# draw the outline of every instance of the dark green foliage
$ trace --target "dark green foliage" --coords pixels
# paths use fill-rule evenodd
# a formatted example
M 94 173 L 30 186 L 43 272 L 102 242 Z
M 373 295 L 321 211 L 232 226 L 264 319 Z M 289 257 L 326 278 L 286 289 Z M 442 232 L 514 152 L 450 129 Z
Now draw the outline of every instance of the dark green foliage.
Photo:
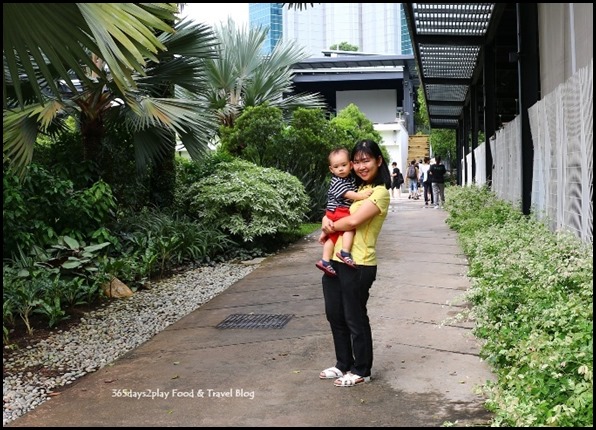
M 168 149 L 163 156 L 164 157 L 155 161 L 152 166 L 150 178 L 150 203 L 155 207 L 164 209 L 169 208 L 173 205 L 175 196 L 175 136 L 169 135 L 163 139 L 169 141 Z
M 262 107 L 247 108 L 239 118 L 233 131 L 225 135 L 223 148 L 231 148 L 240 157 L 265 167 L 271 167 L 291 174 L 299 179 L 310 198 L 310 204 L 307 216 L 310 220 L 321 219 L 325 207 L 329 171 L 327 154 L 337 146 L 347 145 L 349 142 L 347 133 L 331 124 L 326 118 L 323 110 L 299 108 L 293 112 L 289 126 L 284 125 L 280 108 Z
M 74 188 L 79 189 L 88 187 L 95 182 L 93 178 L 100 178 L 110 186 L 114 196 L 120 207 L 137 210 L 149 204 L 149 191 L 151 166 L 139 172 L 135 163 L 133 135 L 121 124 L 117 122 L 113 122 L 103 138 L 101 149 L 96 160 L 92 161 L 84 160 L 80 133 L 76 131 L 65 131 L 55 136 L 46 138 L 36 146 L 34 154 L 34 162 L 40 165 L 57 177 L 72 181 Z
M 100 165 L 104 166 L 100 173 L 100 177 L 111 186 L 119 207 L 134 210 L 139 210 L 150 203 L 150 182 L 151 166 L 140 170 L 135 163 L 135 148 L 133 136 L 123 125 L 113 122 L 111 128 L 107 130 L 103 141 L 101 155 L 102 159 Z
M 241 116 L 236 121 L 233 131 L 222 140 L 222 149 L 232 155 L 237 156 L 261 166 L 270 166 L 277 156 L 276 150 L 279 146 L 279 142 L 282 136 L 284 125 L 281 109 L 264 105 L 254 107 L 247 107 Z
M 331 120 L 331 122 L 347 132 L 350 150 L 357 142 L 364 140 L 372 140 L 378 143 L 382 142 L 382 136 L 374 128 L 374 124 L 359 110 L 357 106 L 351 103 L 339 112 L 336 117 Z
M 28 168 L 28 173 L 21 183 L 14 176 L 11 171 L 5 171 L 3 179 L 4 188 L 3 193 L 4 204 L 3 219 L 3 254 L 6 258 L 17 253 L 18 248 L 31 249 L 34 244 L 43 248 L 51 245 L 60 236 L 69 235 L 79 239 L 91 238 L 96 231 L 109 223 L 116 205 L 109 186 L 101 181 L 94 184 L 89 188 L 79 190 L 75 189 L 72 181 L 56 177 L 45 169 L 32 163 Z
M 182 188 L 200 179 L 216 173 L 218 169 L 218 164 L 226 162 L 232 162 L 235 158 L 235 157 L 223 151 L 215 151 L 210 153 L 209 153 L 199 162 L 181 158 L 177 159 L 177 171 L 176 175 L 177 179 L 177 188 Z
M 281 110 L 275 107 L 263 106 L 247 108 L 239 118 L 234 129 L 221 128 L 222 150 L 260 165 L 288 172 L 300 180 L 310 198 L 310 204 L 307 216 L 310 221 L 319 221 L 324 213 L 327 196 L 327 186 L 329 182 L 328 154 L 333 149 L 344 146 L 350 151 L 359 140 L 370 139 L 380 142 L 382 138 L 374 129 L 373 124 L 353 103 L 341 111 L 336 118 L 329 121 L 324 111 L 319 109 L 298 108 L 293 111 L 289 124 L 284 124 Z
M 89 161 L 85 161 L 83 155 L 83 148 L 80 133 L 74 129 L 74 120 L 67 121 L 71 128 L 63 129 L 53 135 L 42 138 L 38 138 L 33 157 L 33 162 L 52 172 L 54 176 L 72 181 L 73 185 L 76 189 L 81 189 L 86 187 L 93 183 L 93 179 L 99 176 L 98 160 Z
M 184 264 L 209 261 L 215 257 L 222 254 L 233 245 L 229 237 L 223 233 L 221 229 L 213 224 L 192 220 L 184 215 L 146 209 L 138 213 L 130 214 L 117 225 L 122 237 L 121 242 L 128 264 L 113 262 L 109 267 L 121 280 L 133 282 L 142 282 L 152 276 L 157 275 L 162 276 L 167 273 L 173 268 Z M 136 271 L 131 265 L 136 263 Z
M 67 236 L 57 238 L 57 242 L 45 251 L 35 246 L 28 255 L 21 252 L 3 265 L 3 296 L 7 305 L 4 312 L 8 314 L 3 322 L 5 341 L 8 335 L 8 326 L 14 325 L 14 314 L 18 314 L 23 321 L 29 334 L 33 329 L 29 321 L 33 313 L 40 314 L 46 318 L 50 327 L 67 318 L 66 307 L 89 303 L 96 301 L 101 283 L 106 280 L 104 268 L 106 260 L 104 249 L 109 243 L 87 245 Z

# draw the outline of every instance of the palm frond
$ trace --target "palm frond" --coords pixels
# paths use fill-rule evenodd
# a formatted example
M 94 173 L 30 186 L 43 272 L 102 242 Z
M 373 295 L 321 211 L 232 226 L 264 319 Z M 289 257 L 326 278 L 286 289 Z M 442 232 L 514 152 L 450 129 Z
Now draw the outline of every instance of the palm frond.
M 310 5 L 310 7 L 314 7 L 314 3 L 282 3 L 282 6 L 287 6 L 289 10 L 290 9 L 300 10 L 305 9 Z
M 308 57 L 304 48 L 292 43 L 283 43 L 277 46 L 269 56 L 263 56 L 263 48 L 268 32 L 267 28 L 258 27 L 247 30 L 238 28 L 233 21 L 229 21 L 216 27 L 215 31 L 222 47 L 220 58 L 206 61 L 206 71 L 211 87 L 208 98 L 221 123 L 225 125 L 233 125 L 235 120 L 247 106 L 254 106 L 267 103 L 281 107 L 292 107 L 303 102 L 302 107 L 315 108 L 325 106 L 323 96 L 317 95 L 306 97 L 294 97 L 286 103 L 281 103 L 285 95 L 293 93 L 293 79 L 292 65 Z
M 153 162 L 158 162 L 165 157 L 169 149 L 167 145 L 163 143 L 172 139 L 171 133 L 159 127 L 148 127 L 135 133 L 133 137 L 133 142 L 135 153 L 135 161 L 138 172 L 142 172 L 149 165 Z
M 31 161 L 33 154 L 33 150 L 37 137 L 38 131 L 38 127 L 41 126 L 42 130 L 46 130 L 62 108 L 62 104 L 55 100 L 44 105 L 38 104 L 28 106 L 23 110 L 18 112 L 6 110 L 3 111 L 3 157 L 4 161 L 9 161 L 16 174 L 19 176 L 23 175 L 27 166 Z
M 97 54 L 105 61 L 116 84 L 123 90 L 135 85 L 130 76 L 133 70 L 142 74 L 146 59 L 155 60 L 157 52 L 165 48 L 155 34 L 157 30 L 172 32 L 172 27 L 168 23 L 176 21 L 177 3 L 136 4 L 132 3 L 74 3 L 70 4 L 12 3 L 3 3 L 3 55 L 5 63 L 4 86 L 12 85 L 19 105 L 24 107 L 24 99 L 20 81 L 22 74 L 27 75 L 39 102 L 43 103 L 43 97 L 35 75 L 36 69 L 44 77 L 55 97 L 59 98 L 61 93 L 55 84 L 51 66 L 73 91 L 77 92 L 71 73 L 83 81 L 88 81 L 88 70 L 105 78 L 105 71 L 98 68 L 92 60 L 91 53 Z M 3 103 L 5 108 L 8 104 L 5 90 Z
M 185 20 L 176 24 L 174 34 L 164 33 L 160 38 L 167 50 L 159 52 L 157 63 L 152 63 L 146 70 L 146 76 L 134 76 L 140 88 L 155 97 L 164 97 L 164 89 L 168 92 L 172 85 L 185 88 L 192 93 L 204 93 L 208 87 L 204 59 L 217 58 L 217 48 L 219 43 L 212 30 L 209 26 Z

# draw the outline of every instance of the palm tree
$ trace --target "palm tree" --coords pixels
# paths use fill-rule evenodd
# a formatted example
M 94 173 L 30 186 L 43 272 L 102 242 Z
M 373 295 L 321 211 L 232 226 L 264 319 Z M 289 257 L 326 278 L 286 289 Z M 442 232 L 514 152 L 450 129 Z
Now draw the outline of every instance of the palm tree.
M 136 157 L 138 166 L 142 166 L 169 148 L 168 139 L 160 145 L 160 134 L 166 130 L 178 132 L 191 156 L 196 157 L 206 145 L 210 131 L 209 115 L 204 108 L 205 97 L 198 96 L 188 100 L 176 97 L 157 97 L 160 93 L 147 88 L 163 80 L 159 74 L 165 73 L 163 81 L 174 82 L 180 87 L 195 91 L 203 84 L 200 59 L 212 56 L 215 43 L 203 28 L 199 30 L 196 55 L 192 54 L 195 78 L 183 79 L 174 69 L 183 65 L 173 53 L 187 54 L 174 36 L 168 38 L 175 30 L 171 24 L 176 21 L 177 3 L 134 4 L 130 3 L 109 3 L 45 4 L 3 3 L 3 85 L 3 157 L 21 174 L 31 160 L 38 131 L 46 131 L 65 114 L 79 113 L 88 158 L 92 158 L 100 148 L 103 132 L 113 118 L 125 119 L 137 136 Z M 211 92 L 208 99 L 217 110 L 221 123 L 232 125 L 235 117 L 246 107 L 267 101 L 285 108 L 297 106 L 319 107 L 323 105 L 322 97 L 297 95 L 283 98 L 283 93 L 291 93 L 290 65 L 304 58 L 303 54 L 290 47 L 279 49 L 268 59 L 261 61 L 259 48 L 262 43 L 265 29 L 244 41 L 234 29 L 235 36 L 220 31 L 220 41 L 226 43 L 239 39 L 222 63 L 208 63 Z M 169 39 L 177 49 L 165 54 Z M 72 96 L 65 99 L 61 82 Z M 176 94 L 185 97 L 185 93 L 177 87 Z M 287 4 L 293 8 L 307 4 Z M 161 64 L 166 58 L 169 65 Z
M 267 103 L 271 106 L 280 108 L 287 114 L 298 107 L 313 108 L 325 108 L 324 98 L 319 94 L 293 94 L 292 66 L 308 57 L 303 48 L 288 42 L 278 44 L 269 56 L 263 56 L 262 49 L 268 33 L 268 28 L 252 28 L 248 30 L 237 27 L 233 21 L 229 19 L 226 24 L 216 26 L 215 31 L 221 47 L 219 58 L 206 60 L 206 70 L 210 88 L 208 99 L 222 125 L 232 127 L 236 119 L 246 107 L 261 105 Z
M 216 56 L 216 40 L 209 26 L 182 21 L 173 28 L 174 32 L 163 32 L 156 38 L 163 48 L 154 56 L 154 60 L 146 63 L 140 72 L 133 71 L 123 89 L 112 73 L 106 73 L 99 68 L 95 79 L 86 79 L 82 85 L 83 91 L 75 87 L 76 92 L 66 99 L 62 94 L 44 93 L 38 103 L 25 104 L 21 110 L 4 110 L 4 154 L 21 170 L 30 162 L 38 128 L 45 130 L 68 115 L 76 116 L 83 137 L 86 159 L 97 159 L 105 132 L 112 122 L 125 123 L 134 136 L 137 166 L 141 169 L 153 161 L 158 161 L 173 151 L 172 142 L 173 132 L 178 133 L 192 157 L 199 157 L 206 148 L 215 131 L 215 120 L 204 100 L 198 97 L 190 101 L 179 96 L 179 88 L 199 96 L 205 87 L 204 60 Z M 173 98 L 170 92 L 174 83 L 175 87 Z
M 12 3 L 3 3 L 3 61 L 4 69 L 3 84 L 14 88 L 13 95 L 4 90 L 3 107 L 8 108 L 10 95 L 18 102 L 19 107 L 24 107 L 25 101 L 21 81 L 24 77 L 38 100 L 42 101 L 42 81 L 56 97 L 60 97 L 61 92 L 54 78 L 56 73 L 75 94 L 78 87 L 72 82 L 73 73 L 87 85 L 90 80 L 90 71 L 101 76 L 106 74 L 106 70 L 99 68 L 94 62 L 91 54 L 96 54 L 106 62 L 113 80 L 122 92 L 135 85 L 131 78 L 132 72 L 143 73 L 143 68 L 147 60 L 157 61 L 157 53 L 166 49 L 157 36 L 158 32 L 173 32 L 172 26 L 168 23 L 175 21 L 178 8 L 177 3 L 74 3 L 70 4 Z

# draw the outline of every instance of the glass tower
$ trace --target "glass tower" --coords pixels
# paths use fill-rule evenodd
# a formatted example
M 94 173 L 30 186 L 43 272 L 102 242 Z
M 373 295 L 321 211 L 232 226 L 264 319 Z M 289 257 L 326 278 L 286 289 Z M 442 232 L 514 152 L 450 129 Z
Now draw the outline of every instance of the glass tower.
M 407 23 L 405 12 L 403 5 L 404 4 L 400 4 L 401 34 L 401 50 L 400 55 L 413 55 L 413 51 L 412 44 Z
M 260 27 L 269 29 L 268 35 L 263 45 L 263 54 L 268 55 L 271 53 L 279 41 L 282 40 L 283 34 L 282 12 L 283 4 L 281 3 L 249 3 L 249 28 Z

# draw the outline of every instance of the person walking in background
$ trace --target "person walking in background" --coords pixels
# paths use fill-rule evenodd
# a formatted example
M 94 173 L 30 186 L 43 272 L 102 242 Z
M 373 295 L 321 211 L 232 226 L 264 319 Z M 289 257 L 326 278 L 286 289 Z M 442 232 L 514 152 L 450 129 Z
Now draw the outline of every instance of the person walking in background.
M 418 177 L 419 175 L 415 160 L 412 160 L 406 170 L 406 174 L 408 181 L 409 194 L 408 199 L 418 199 Z
M 392 162 L 391 185 L 391 198 L 395 198 L 395 190 L 397 190 L 397 197 L 401 197 L 401 186 L 404 181 L 403 175 L 402 175 L 400 170 L 397 166 L 397 162 Z
M 420 174 L 421 181 L 423 189 L 423 193 L 425 202 L 425 206 L 429 206 L 429 201 L 432 205 L 434 201 L 432 190 L 432 185 L 431 185 L 429 172 L 430 166 L 430 157 L 426 156 L 423 161 L 419 166 Z
M 416 163 L 416 167 L 418 170 L 418 185 L 417 183 L 418 191 L 418 196 L 420 196 L 421 192 L 421 191 L 423 188 L 422 178 L 421 165 L 423 164 L 423 160 L 421 159 Z
M 445 186 L 444 181 L 446 170 L 445 166 L 442 164 L 440 156 L 435 156 L 435 164 L 431 165 L 429 170 L 432 186 L 434 202 L 434 208 L 437 209 L 444 206 L 445 202 L 444 189 Z
M 367 198 L 372 194 L 372 190 L 365 190 L 362 192 L 356 192 L 355 180 L 352 174 L 352 164 L 350 160 L 350 152 L 345 148 L 340 148 L 332 151 L 328 156 L 329 166 L 332 176 L 328 192 L 326 215 L 329 219 L 335 221 L 341 218 L 349 215 L 349 208 L 353 201 L 363 200 Z M 335 271 L 330 263 L 333 253 L 335 245 L 340 234 L 343 235 L 342 247 L 337 256 L 345 263 L 351 267 L 355 268 L 351 254 L 351 248 L 354 235 L 354 231 L 344 231 L 346 232 L 328 234 L 321 232 L 319 239 L 319 243 L 323 244 L 323 257 L 314 265 L 329 276 L 337 276 Z
M 327 234 L 342 231 L 355 230 L 352 254 L 358 269 L 353 269 L 339 259 L 333 259 L 332 264 L 339 277 L 322 276 L 322 282 L 326 316 L 330 326 L 334 344 L 336 361 L 335 365 L 322 371 L 318 376 L 322 379 L 335 379 L 334 384 L 339 387 L 350 387 L 370 381 L 373 359 L 373 342 L 367 307 L 370 290 L 377 274 L 377 263 L 376 244 L 388 212 L 390 197 L 391 178 L 388 166 L 377 143 L 370 140 L 365 140 L 358 143 L 351 152 L 351 158 L 359 191 L 372 190 L 372 194 L 367 199 L 354 202 L 350 208 L 350 216 L 334 221 L 325 216 L 322 221 L 322 230 Z M 341 249 L 343 237 L 341 235 L 335 246 L 336 251 Z

